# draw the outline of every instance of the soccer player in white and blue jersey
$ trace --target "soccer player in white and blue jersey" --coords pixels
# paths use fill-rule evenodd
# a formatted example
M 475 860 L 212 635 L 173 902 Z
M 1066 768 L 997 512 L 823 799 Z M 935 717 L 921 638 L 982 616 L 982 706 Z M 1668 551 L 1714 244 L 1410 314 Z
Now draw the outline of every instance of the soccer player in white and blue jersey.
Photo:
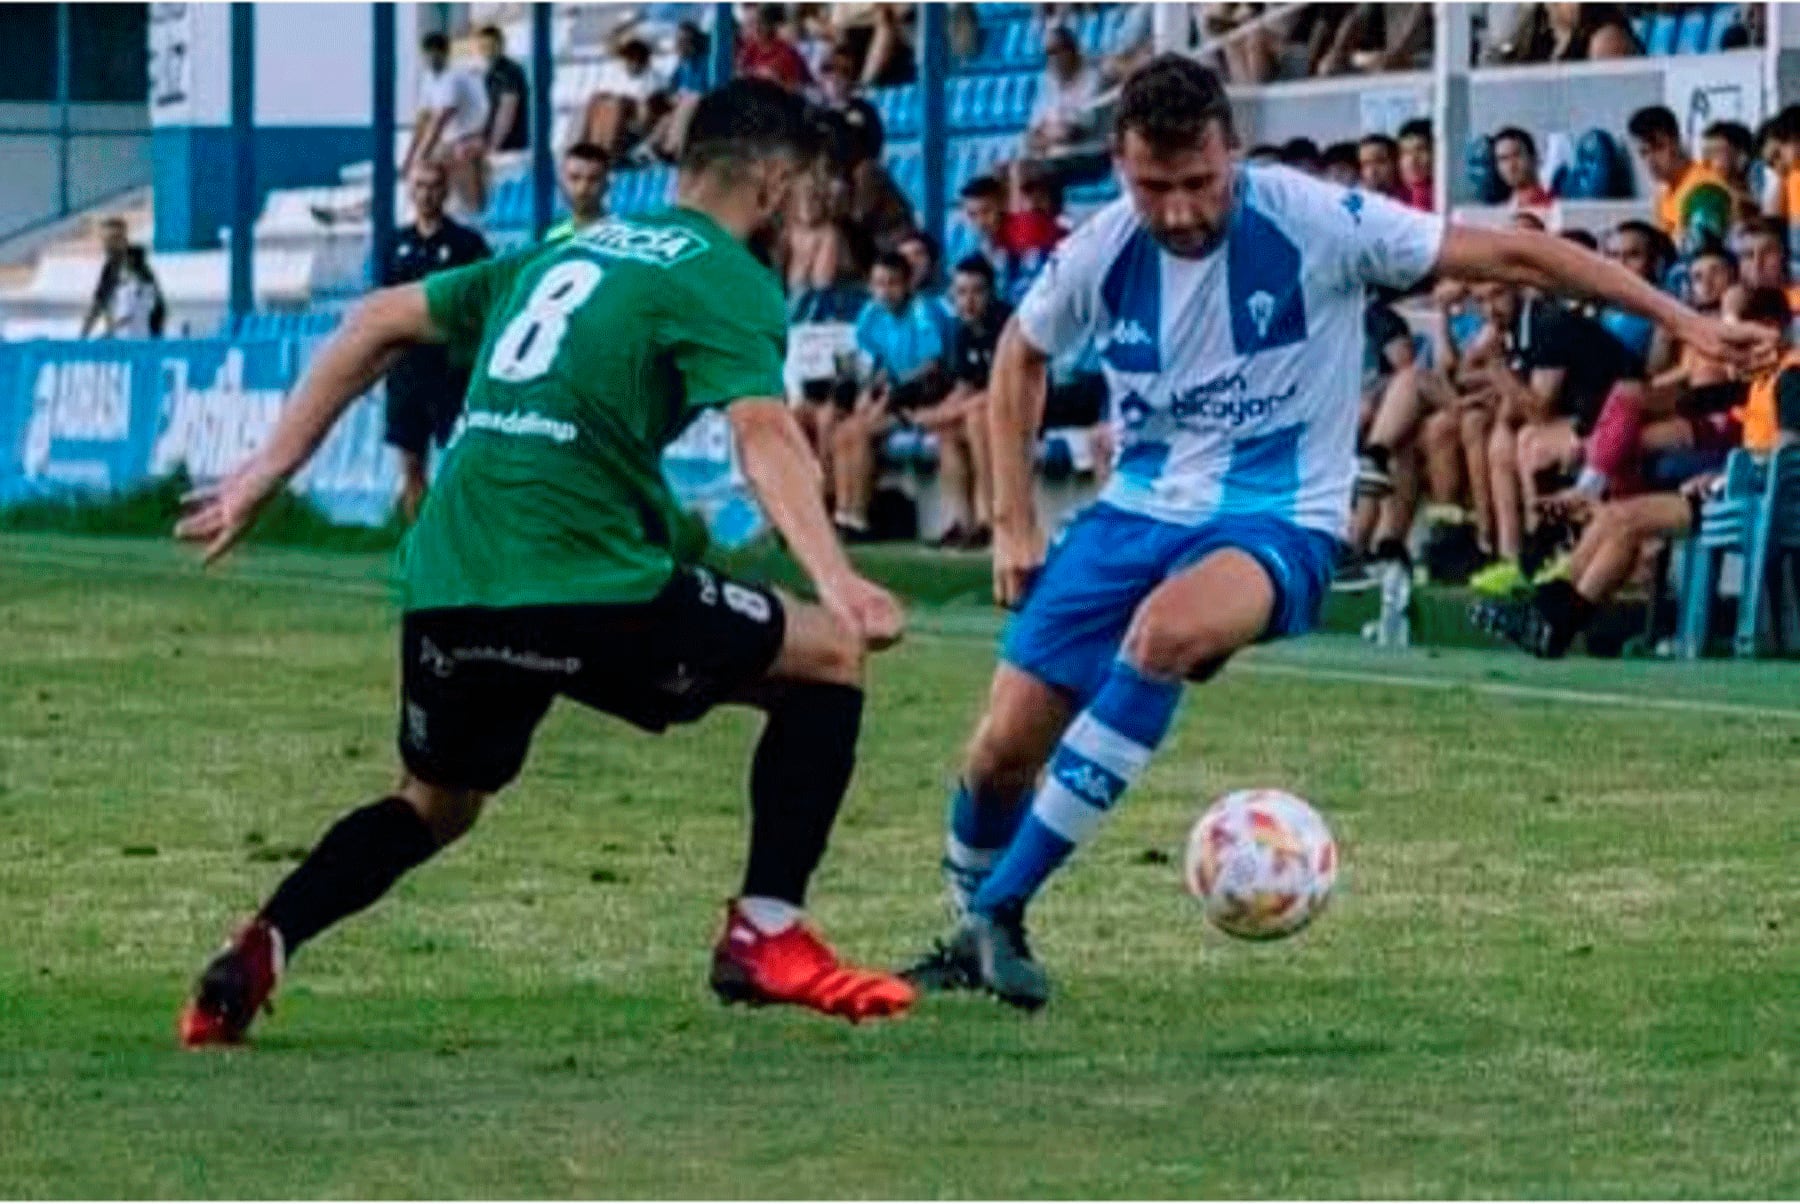
M 949 813 L 945 869 L 959 913 L 958 928 L 910 973 L 926 988 L 979 987 L 1023 1008 L 1045 1003 L 1050 983 L 1024 942 L 1024 907 L 1142 772 L 1173 721 L 1184 682 L 1206 680 L 1246 644 L 1305 633 L 1315 624 L 1352 501 L 1366 287 L 1410 288 L 1434 272 L 1465 279 L 1495 279 L 1601 298 L 1643 314 L 1714 355 L 1742 364 L 1773 354 L 1767 335 L 1705 319 L 1621 268 L 1552 235 L 1460 227 L 1383 198 L 1317 181 L 1283 167 L 1234 164 L 1230 107 L 1217 77 L 1194 62 L 1171 54 L 1148 63 L 1123 86 L 1115 129 L 1114 164 L 1127 194 L 1071 235 L 1023 300 L 996 353 L 990 390 L 994 469 L 996 599 L 1018 608 Z M 1102 497 L 1063 530 L 1047 559 L 1033 504 L 1031 464 L 1048 360 L 1095 339 L 1121 432 L 1115 472 Z

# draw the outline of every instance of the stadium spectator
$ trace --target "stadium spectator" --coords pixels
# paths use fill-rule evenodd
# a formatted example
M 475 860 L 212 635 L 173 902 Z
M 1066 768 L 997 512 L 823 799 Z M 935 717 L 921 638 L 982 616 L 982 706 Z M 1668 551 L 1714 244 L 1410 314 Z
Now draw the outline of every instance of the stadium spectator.
M 554 241 L 575 236 L 604 218 L 610 175 L 610 160 L 604 149 L 589 143 L 576 143 L 563 154 L 559 172 L 560 182 L 570 210 L 568 217 L 552 226 L 546 234 L 546 241 Z
M 953 304 L 941 275 L 940 253 L 936 241 L 925 231 L 915 229 L 902 236 L 894 248 L 909 263 L 913 291 L 939 326 L 942 344 L 947 350 L 952 345 L 957 321 Z
M 1430 120 L 1416 117 L 1402 125 L 1398 135 L 1398 166 L 1400 185 L 1399 198 L 1410 206 L 1425 211 L 1432 211 L 1435 207 L 1434 176 L 1434 140 Z
M 1638 56 L 1644 52 L 1621 5 L 1594 3 L 1548 3 L 1517 5 L 1517 20 L 1512 30 L 1497 41 L 1491 61 L 1524 63 L 1565 62 Z
M 912 40 L 904 22 L 915 6 L 883 3 L 874 6 L 874 27 L 863 60 L 860 82 L 867 87 L 892 87 L 914 82 L 917 78 L 917 62 Z
M 1761 207 L 1751 183 L 1750 172 L 1756 154 L 1753 132 L 1739 121 L 1717 121 L 1706 127 L 1702 139 L 1701 161 L 1721 179 L 1731 194 L 1733 202 L 1733 226 L 1759 215 Z
M 1675 489 L 1642 494 L 1603 504 L 1579 503 L 1587 524 L 1571 557 L 1568 575 L 1537 585 L 1529 602 L 1480 605 L 1470 615 L 1477 627 L 1504 638 L 1536 656 L 1550 658 L 1564 656 L 1574 639 L 1633 577 L 1651 540 L 1689 535 L 1698 526 L 1704 504 L 1714 493 L 1718 480 L 1715 467 L 1687 477 Z M 1753 453 L 1764 453 L 1800 438 L 1800 358 L 1790 348 L 1786 334 L 1793 316 L 1780 290 L 1759 288 L 1748 297 L 1743 319 L 1782 333 L 1781 357 L 1776 366 L 1738 390 L 1744 397 L 1739 443 Z
M 1792 283 L 1787 260 L 1784 233 L 1778 223 L 1765 217 L 1743 224 L 1739 236 L 1739 287 L 1733 294 L 1740 294 L 1764 288 L 1774 288 L 1783 292 L 1792 311 L 1800 315 L 1800 287 Z M 1741 316 L 1742 295 L 1730 295 L 1724 308 L 1735 316 Z
M 976 252 L 988 262 L 994 273 L 994 289 L 996 297 L 1009 304 L 1016 304 L 1026 284 L 1018 270 L 1017 258 L 1004 241 L 1005 220 L 1007 215 L 1007 187 L 1002 181 L 991 176 L 980 176 L 969 181 L 961 190 L 960 200 L 963 219 L 976 236 Z
M 431 443 L 444 447 L 461 412 L 469 374 L 468 364 L 453 364 L 443 346 L 423 344 L 406 349 L 388 373 L 386 392 L 386 442 L 399 452 L 402 480 L 400 507 L 408 524 L 416 519 L 428 485 L 428 456 Z M 414 167 L 408 182 L 415 221 L 396 232 L 391 259 L 382 267 L 382 286 L 412 283 L 440 271 L 462 267 L 489 257 L 489 248 L 480 234 L 446 215 L 447 177 L 442 165 L 425 160 Z
M 1333 76 L 1353 71 L 1384 72 L 1410 69 L 1418 64 L 1421 55 L 1429 55 L 1432 35 L 1432 5 L 1426 4 L 1361 3 L 1353 5 L 1311 5 L 1311 11 L 1319 16 L 1311 38 L 1310 75 Z
M 797 315 L 805 311 L 821 296 L 859 278 L 850 238 L 832 212 L 832 193 L 828 182 L 815 172 L 797 182 L 791 198 L 789 213 L 777 246 L 776 263 L 790 301 L 790 313 Z
M 813 91 L 813 100 L 828 109 L 841 110 L 860 94 L 861 84 L 854 54 L 847 47 L 841 45 L 831 48 L 815 75 L 816 85 Z
M 915 412 L 915 422 L 936 435 L 939 444 L 940 482 L 950 521 L 938 540 L 939 546 L 976 549 L 986 547 L 991 540 L 991 496 L 989 472 L 986 395 L 996 343 L 1012 310 L 993 294 L 995 278 L 991 265 L 981 256 L 969 256 L 956 266 L 950 295 L 955 321 L 948 353 L 950 392 L 941 402 Z
M 1519 127 L 1505 127 L 1495 135 L 1493 142 L 1497 175 L 1509 192 L 1505 203 L 1515 208 L 1541 209 L 1551 206 L 1556 198 L 1539 180 L 1539 161 L 1535 141 L 1529 133 Z
M 1223 73 L 1232 83 L 1257 84 L 1273 81 L 1279 71 L 1283 28 L 1258 19 L 1264 15 L 1264 5 L 1252 3 L 1209 3 L 1198 5 L 1201 31 L 1207 42 L 1221 42 L 1220 61 L 1224 69 Z
M 1365 135 L 1358 144 L 1358 178 L 1363 189 L 1380 195 L 1397 198 L 1400 194 L 1399 147 L 1395 139 L 1385 134 L 1376 133 Z
M 1041 77 L 1025 134 L 1025 149 L 1028 155 L 1040 158 L 1052 158 L 1092 152 L 1102 136 L 1095 109 L 1102 87 L 1098 70 L 1086 62 L 1073 33 L 1066 26 L 1053 26 L 1045 38 L 1046 67 Z
M 1339 578 L 1342 586 L 1366 580 L 1368 563 L 1396 561 L 1411 566 L 1404 540 L 1410 530 L 1418 491 L 1415 445 L 1422 416 L 1418 366 L 1411 331 L 1385 298 L 1372 297 L 1364 311 L 1365 357 L 1358 474 L 1348 542 L 1351 556 Z
M 779 4 L 759 4 L 753 10 L 750 21 L 740 40 L 736 55 L 736 67 L 738 75 L 770 79 L 793 91 L 804 89 L 810 81 L 810 74 L 804 59 L 796 48 L 780 31 L 785 17 L 784 7 Z
M 911 287 L 911 265 L 895 251 L 878 255 L 870 274 L 870 298 L 856 322 L 856 344 L 870 364 L 870 376 L 853 409 L 839 419 L 832 434 L 835 520 L 846 540 L 862 540 L 868 536 L 868 511 L 876 476 L 875 443 L 894 426 L 898 416 L 934 401 L 933 386 L 946 357 L 938 323 Z
M 1128 12 L 1108 55 L 1101 65 L 1102 78 L 1109 82 L 1120 82 L 1152 57 L 1155 51 L 1154 6 L 1149 3 L 1134 3 L 1127 6 Z
M 483 79 L 488 106 L 486 137 L 488 154 L 528 149 L 529 141 L 529 81 L 523 68 L 505 53 L 505 36 L 496 26 L 486 25 L 478 32 L 481 51 L 486 66 Z
M 1315 174 L 1344 188 L 1357 188 L 1361 182 L 1361 157 L 1358 144 L 1345 141 L 1332 144 L 1326 148 L 1320 156 Z
M 161 290 L 143 247 L 130 243 L 126 221 L 113 217 L 100 222 L 100 233 L 104 258 L 88 311 L 85 315 L 78 336 L 84 339 L 97 331 L 102 338 L 158 338 L 163 334 L 167 310 Z
M 674 162 L 678 159 L 694 109 L 707 89 L 710 75 L 708 35 L 691 21 L 681 21 L 677 27 L 675 37 L 676 64 L 669 78 L 666 110 L 653 126 L 646 140 L 652 152 L 665 162 Z
M 1282 144 L 1279 150 L 1280 161 L 1287 166 L 1310 175 L 1320 175 L 1323 170 L 1323 163 L 1320 149 L 1317 143 L 1307 137 L 1295 137 Z
M 869 101 L 859 98 L 850 101 L 833 119 L 835 145 L 833 159 L 847 194 L 842 210 L 858 237 L 876 251 L 892 249 L 900 237 L 916 226 L 913 207 L 881 160 L 886 135 L 879 115 Z M 866 267 L 872 260 L 872 254 L 859 253 L 859 262 Z
M 1014 175 L 1016 182 L 1014 203 L 1003 224 L 1003 241 L 1012 257 L 1020 288 L 1026 287 L 1042 269 L 1049 256 L 1070 232 L 1063 215 L 1063 190 L 1061 181 L 1050 171 L 1030 165 L 1016 163 Z
M 486 206 L 487 96 L 482 84 L 470 73 L 450 63 L 449 39 L 442 33 L 430 33 L 421 40 L 422 63 L 419 78 L 417 108 L 407 150 L 400 165 L 401 176 L 410 179 L 415 164 L 437 162 L 445 168 L 451 191 L 466 215 L 479 215 Z
M 1671 110 L 1661 105 L 1638 109 L 1629 120 L 1628 131 L 1647 171 L 1657 183 L 1656 221 L 1684 255 L 1708 239 L 1724 241 L 1732 225 L 1732 195 L 1725 182 L 1705 164 L 1691 157 L 1681 137 L 1678 121 Z
M 580 141 L 599 146 L 613 157 L 622 157 L 672 109 L 667 80 L 654 67 L 651 46 L 634 37 L 622 43 L 616 56 L 605 64 L 593 95 L 589 98 L 581 125 Z

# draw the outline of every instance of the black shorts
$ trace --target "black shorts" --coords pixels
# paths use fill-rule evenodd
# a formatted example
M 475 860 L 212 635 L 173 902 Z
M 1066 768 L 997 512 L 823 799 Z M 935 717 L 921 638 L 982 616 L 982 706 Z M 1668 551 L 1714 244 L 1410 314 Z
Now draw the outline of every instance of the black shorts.
M 423 456 L 432 444 L 445 447 L 462 411 L 469 380 L 468 375 L 451 367 L 442 347 L 410 348 L 387 377 L 385 443 L 400 450 Z
M 786 622 L 781 601 L 771 592 L 697 567 L 679 569 L 664 590 L 651 602 L 629 605 L 558 605 L 505 608 L 457 608 L 407 612 L 403 619 L 400 754 L 411 774 L 441 787 L 496 791 L 515 778 L 523 763 L 534 731 L 556 696 L 564 696 L 653 732 L 694 720 L 766 676 L 782 645 Z

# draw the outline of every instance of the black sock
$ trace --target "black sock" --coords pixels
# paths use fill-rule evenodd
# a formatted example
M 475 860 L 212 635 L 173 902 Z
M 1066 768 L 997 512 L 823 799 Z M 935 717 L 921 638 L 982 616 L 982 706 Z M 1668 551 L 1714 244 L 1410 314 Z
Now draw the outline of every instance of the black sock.
M 1389 448 L 1381 445 L 1369 444 L 1363 450 L 1363 454 L 1377 470 L 1383 473 L 1388 472 L 1391 453 Z
M 421 816 L 402 798 L 388 797 L 343 816 L 332 826 L 304 861 L 281 884 L 259 914 L 280 932 L 288 955 L 330 925 L 365 908 L 381 897 L 403 874 L 429 858 L 437 849 L 437 842 Z
M 856 686 L 803 683 L 785 687 L 782 696 L 770 708 L 767 723 L 754 755 L 750 785 L 752 812 L 750 850 L 742 894 L 783 900 L 804 907 L 806 886 L 824 853 L 838 811 L 852 775 L 864 695 Z
M 1570 638 L 1586 627 L 1597 609 L 1596 604 L 1582 596 L 1568 579 L 1557 579 L 1537 586 L 1534 596 L 1534 605 L 1561 637 Z

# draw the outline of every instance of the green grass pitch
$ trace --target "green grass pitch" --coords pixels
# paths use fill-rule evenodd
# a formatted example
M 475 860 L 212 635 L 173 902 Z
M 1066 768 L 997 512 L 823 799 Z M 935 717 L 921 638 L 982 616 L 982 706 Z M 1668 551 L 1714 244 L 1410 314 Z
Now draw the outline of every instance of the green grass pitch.
M 251 1051 L 194 1056 L 173 1048 L 173 1013 L 199 963 L 337 813 L 384 791 L 392 774 L 396 629 L 374 557 L 254 550 L 206 577 L 161 543 L 7 535 L 0 547 L 0 1196 L 1330 1197 L 1377 1196 L 1791 1197 L 1800 1193 L 1800 947 L 1799 695 L 1794 665 L 1536 664 L 1490 652 L 1382 655 L 1336 638 L 1259 651 L 1189 698 L 1173 737 L 1141 786 L 1038 909 L 1038 944 L 1060 988 L 1048 1012 L 1025 1019 L 982 999 L 930 999 L 903 1023 L 855 1029 L 805 1015 L 720 1009 L 703 989 L 707 949 L 740 863 L 750 717 L 731 713 L 657 741 L 566 706 L 544 726 L 526 773 L 468 839 L 378 907 L 305 951 Z M 971 607 L 920 611 L 910 642 L 876 662 L 861 768 L 813 902 L 833 939 L 855 956 L 895 962 L 940 929 L 936 860 L 944 785 L 992 667 L 992 617 Z M 1205 929 L 1170 863 L 1203 797 L 1243 785 L 1284 785 L 1318 802 L 1345 845 L 1345 873 L 1334 908 L 1302 938 L 1269 946 L 1238 945 Z

